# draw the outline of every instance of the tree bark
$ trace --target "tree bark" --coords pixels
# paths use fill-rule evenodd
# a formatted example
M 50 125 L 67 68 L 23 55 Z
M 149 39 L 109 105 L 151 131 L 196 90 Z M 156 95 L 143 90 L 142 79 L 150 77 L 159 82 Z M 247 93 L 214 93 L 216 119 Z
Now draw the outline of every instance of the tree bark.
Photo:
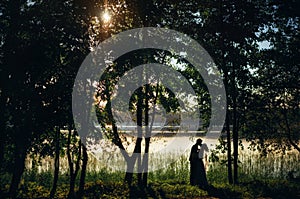
M 141 168 L 142 170 L 141 159 L 141 151 L 142 133 L 142 129 L 143 121 L 142 123 L 143 106 L 142 108 L 143 102 L 143 95 L 142 91 L 137 91 L 139 92 L 138 95 L 137 110 L 136 114 L 137 126 L 137 138 L 134 150 L 132 155 L 127 161 L 126 159 L 127 165 L 127 170 L 125 176 L 125 180 L 128 184 L 130 186 L 132 182 L 134 167 L 136 160 L 138 161 L 137 163 L 138 171 L 137 175 L 138 185 L 141 185 L 142 181 Z
M 228 108 L 227 108 L 226 123 L 227 140 L 227 160 L 228 168 L 227 166 L 228 172 L 228 181 L 231 185 L 233 183 L 232 172 L 232 167 L 231 150 L 231 141 L 230 126 L 229 117 Z
M 237 118 L 237 97 L 236 84 L 235 77 L 236 79 L 235 63 L 232 63 L 233 69 L 232 75 L 233 80 L 232 85 L 233 86 L 232 95 L 233 114 L 233 152 L 234 160 L 233 164 L 234 178 L 233 180 L 234 184 L 238 184 L 238 137 Z
M 69 181 L 70 186 L 68 196 L 68 198 L 71 198 L 75 196 L 74 191 L 74 187 L 72 186 L 73 184 L 73 179 L 74 167 L 73 163 L 70 149 L 71 139 L 72 130 L 70 128 L 68 133 L 67 150 L 67 156 L 69 167 L 69 171 L 70 183 Z
M 2 115 L 0 118 L 0 130 L 1 128 L 0 135 L 0 172 L 2 172 L 3 168 L 4 157 L 5 149 L 5 138 L 7 134 L 6 129 L 5 119 L 6 115 L 6 108 L 5 101 L 4 101 L 6 97 L 5 96 L 5 92 L 3 88 L 2 87 L 2 92 L 0 96 L 0 110 L 3 111 L 4 117 Z M 0 74 L 0 78 L 2 81 L 4 77 L 3 77 L 1 73 Z
M 134 166 L 138 157 L 138 152 L 141 148 L 142 137 L 138 137 L 137 139 L 133 153 L 131 157 L 128 157 L 126 158 L 127 168 L 125 175 L 124 181 L 130 186 L 132 185 L 133 176 L 134 170 Z
M 150 142 L 151 138 L 152 130 L 155 118 L 155 108 L 157 101 L 159 89 L 159 80 L 158 80 L 156 88 L 155 98 L 154 98 L 152 115 L 151 119 L 151 123 L 149 126 L 149 101 L 147 97 L 146 96 L 145 119 L 146 128 L 145 145 L 145 149 L 143 159 L 143 174 L 142 179 L 143 186 L 147 186 L 148 178 L 148 174 L 149 156 Z M 148 94 L 149 90 L 149 85 L 146 85 L 146 94 Z M 165 55 L 163 59 L 164 61 L 165 57 Z
M 55 130 L 55 154 L 54 171 L 54 176 L 52 188 L 50 193 L 50 197 L 51 199 L 54 198 L 56 192 L 58 179 L 59 175 L 59 163 L 60 157 L 59 159 L 60 153 L 60 129 L 58 126 Z
M 143 172 L 142 181 L 142 185 L 146 187 L 147 186 L 148 178 L 148 171 L 149 159 L 149 155 L 150 141 L 151 137 L 147 137 L 146 139 L 145 137 L 145 152 L 143 158 L 143 170 L 144 168 Z
M 142 87 L 138 94 L 137 109 L 137 133 L 138 141 L 136 147 L 136 152 L 135 152 L 137 156 L 137 168 L 138 170 L 137 175 L 138 185 L 141 186 L 142 184 L 142 175 L 143 169 L 141 153 L 141 144 L 143 136 L 143 128 L 142 130 L 143 124 L 143 103 L 145 95 L 144 91 L 143 93 L 143 89 Z
M 292 138 L 290 125 L 288 119 L 287 112 L 287 110 L 284 104 L 284 112 L 283 110 L 284 119 L 287 131 L 287 137 L 290 144 L 299 152 L 300 152 L 300 147 L 294 142 Z
M 5 128 L 4 123 L 2 126 L 2 120 L 0 126 L 0 128 L 3 130 L 1 130 L 2 132 L 0 132 L 0 173 L 5 170 L 4 169 L 3 167 L 5 166 L 3 165 L 4 159 L 4 155 L 5 151 L 4 144 L 5 143 L 4 138 L 4 134 L 7 133 L 3 131 L 6 131 L 4 130 Z M 0 119 L 1 120 L 3 119 Z
M 111 99 L 109 89 L 105 89 L 105 93 L 107 97 L 108 100 L 107 101 L 106 110 L 107 108 L 108 118 L 110 122 L 111 120 L 113 135 L 113 143 L 120 148 L 122 154 L 126 161 L 127 167 L 126 174 L 125 172 L 124 182 L 128 184 L 129 185 L 131 185 L 132 181 L 133 170 L 136 158 L 135 160 L 134 158 L 129 156 L 124 147 L 118 133 L 118 129 L 116 125 L 116 123 L 113 117 L 111 106 Z M 105 85 L 107 85 L 109 84 L 106 79 Z
M 224 84 L 226 91 L 227 94 L 226 99 L 227 99 L 226 110 L 225 126 L 227 135 L 227 162 L 228 180 L 229 184 L 232 184 L 233 182 L 232 169 L 231 147 L 231 139 L 230 122 L 229 105 L 230 101 L 229 92 L 230 91 L 229 86 L 228 74 L 228 70 L 223 69 L 224 77 Z M 223 47 L 223 44 L 220 45 Z
M 74 167 L 73 159 L 72 159 L 70 147 L 71 143 L 72 130 L 69 127 L 69 131 L 67 145 L 67 159 L 68 157 L 70 179 L 69 184 L 70 185 L 69 190 L 68 197 L 69 199 L 74 198 L 76 198 L 75 189 L 75 181 L 79 170 L 81 155 L 81 143 L 79 140 L 79 144 L 78 148 L 79 150 L 77 155 L 77 159 L 75 165 L 75 170 Z M 74 135 L 75 137 L 75 134 Z
M 81 199 L 83 197 L 84 193 L 84 189 L 86 173 L 88 158 L 87 150 L 85 146 L 83 144 L 82 147 L 82 155 L 83 153 L 82 164 L 81 173 L 79 186 L 78 197 L 79 198 Z
M 14 160 L 14 170 L 10 186 L 9 193 L 10 197 L 14 199 L 17 197 L 17 192 L 20 181 L 25 168 L 25 163 L 26 155 L 27 155 L 25 147 L 16 146 L 16 148 Z

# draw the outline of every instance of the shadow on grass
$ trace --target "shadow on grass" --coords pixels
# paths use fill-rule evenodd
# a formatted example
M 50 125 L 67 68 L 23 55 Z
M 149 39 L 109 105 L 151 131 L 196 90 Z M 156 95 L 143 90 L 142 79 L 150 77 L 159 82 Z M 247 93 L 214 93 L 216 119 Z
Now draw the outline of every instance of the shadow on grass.
M 130 189 L 129 198 L 160 198 L 164 199 L 167 198 L 164 192 L 160 190 L 156 190 L 151 186 L 149 186 L 141 188 L 137 186 L 131 186 Z
M 208 194 L 210 197 L 219 198 L 243 198 L 241 193 L 235 191 L 230 189 L 227 187 L 219 187 L 217 188 L 212 185 L 211 185 L 206 189 L 208 193 Z
M 238 185 L 231 185 L 224 183 L 214 183 L 204 190 L 197 187 L 189 185 L 185 182 L 172 181 L 160 182 L 150 182 L 147 187 L 141 187 L 134 185 L 129 187 L 121 182 L 105 182 L 101 181 L 91 182 L 86 184 L 84 197 L 87 198 L 162 198 L 160 199 L 172 198 L 246 198 L 300 198 L 300 186 L 299 182 L 293 182 L 285 180 L 267 180 L 263 181 L 255 180 L 243 182 Z M 49 195 L 49 189 L 39 185 L 34 182 L 28 182 L 20 187 L 18 198 L 47 198 Z M 68 184 L 59 187 L 55 198 L 66 198 L 68 191 Z M 7 198 L 7 189 L 0 189 L 0 198 Z

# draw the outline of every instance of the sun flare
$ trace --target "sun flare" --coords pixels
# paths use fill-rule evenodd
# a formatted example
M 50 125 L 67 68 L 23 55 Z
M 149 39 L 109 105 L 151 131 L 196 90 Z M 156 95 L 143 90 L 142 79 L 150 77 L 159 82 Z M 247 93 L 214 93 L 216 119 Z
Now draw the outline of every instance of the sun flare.
M 105 11 L 102 16 L 103 21 L 106 23 L 107 23 L 111 20 L 111 16 L 108 11 Z

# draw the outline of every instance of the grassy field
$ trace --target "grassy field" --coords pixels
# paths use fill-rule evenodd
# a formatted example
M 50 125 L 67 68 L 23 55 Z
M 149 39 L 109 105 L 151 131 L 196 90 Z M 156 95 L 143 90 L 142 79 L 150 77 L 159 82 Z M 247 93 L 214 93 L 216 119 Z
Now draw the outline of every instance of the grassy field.
M 178 155 L 178 160 L 172 163 L 167 167 L 149 173 L 149 183 L 147 187 L 143 188 L 134 185 L 129 187 L 123 183 L 124 172 L 118 171 L 112 171 L 99 165 L 97 161 L 90 156 L 88 172 L 86 177 L 85 198 L 186 198 L 300 198 L 300 180 L 288 178 L 288 173 L 293 171 L 294 176 L 300 176 L 300 155 L 296 152 L 289 152 L 284 155 L 268 154 L 265 158 L 255 152 L 241 151 L 239 156 L 240 160 L 239 169 L 239 185 L 229 185 L 227 182 L 227 166 L 221 162 L 226 157 L 221 155 L 219 161 L 214 163 L 210 162 L 207 175 L 210 186 L 206 191 L 189 185 L 189 169 L 188 154 Z M 27 169 L 23 176 L 19 193 L 19 198 L 47 198 L 49 195 L 53 178 L 52 173 L 51 164 L 45 164 L 45 161 L 51 161 L 43 159 L 42 163 L 44 168 Z M 66 171 L 67 167 L 62 169 L 59 179 L 59 184 L 56 198 L 66 198 L 68 191 L 68 185 L 69 177 Z M 1 183 L 1 198 L 3 198 L 8 189 L 9 180 L 11 176 L 5 174 L 0 177 Z M 159 161 L 153 163 L 159 165 Z M 61 164 L 64 164 L 64 157 Z

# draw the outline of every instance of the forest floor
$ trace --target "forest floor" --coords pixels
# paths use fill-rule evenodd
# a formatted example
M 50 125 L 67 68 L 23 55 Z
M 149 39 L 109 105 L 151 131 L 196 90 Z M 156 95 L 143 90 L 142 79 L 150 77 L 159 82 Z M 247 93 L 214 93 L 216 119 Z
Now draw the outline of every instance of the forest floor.
M 240 183 L 237 185 L 230 185 L 226 183 L 212 183 L 206 191 L 195 186 L 191 186 L 184 182 L 176 182 L 172 181 L 160 182 L 149 182 L 148 187 L 141 188 L 135 185 L 129 187 L 121 182 L 104 182 L 99 180 L 95 182 L 86 182 L 84 198 L 163 198 L 238 198 L 300 198 L 300 183 L 284 180 L 274 180 L 258 181 L 258 180 Z M 48 198 L 50 189 L 40 185 L 35 182 L 21 183 L 18 198 Z M 56 194 L 56 198 L 67 198 L 68 188 L 68 184 L 64 184 L 59 186 Z M 1 187 L 0 194 L 0 198 L 7 198 L 6 194 L 8 189 L 8 185 Z

